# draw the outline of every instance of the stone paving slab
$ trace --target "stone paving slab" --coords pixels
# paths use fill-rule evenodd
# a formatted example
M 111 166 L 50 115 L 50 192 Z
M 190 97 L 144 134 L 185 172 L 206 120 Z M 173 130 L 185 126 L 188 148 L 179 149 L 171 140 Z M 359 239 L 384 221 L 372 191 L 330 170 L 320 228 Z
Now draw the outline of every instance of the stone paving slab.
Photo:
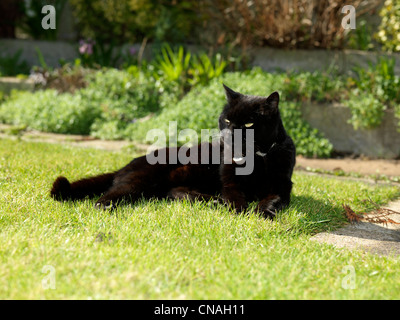
M 387 223 L 387 224 L 364 222 L 360 222 L 348 225 L 332 232 L 326 232 L 320 233 L 312 237 L 311 240 L 319 242 L 333 245 L 339 248 L 344 248 L 360 250 L 380 255 L 400 255 L 400 224 Z M 400 199 L 389 204 L 386 208 L 399 212 L 400 212 Z M 400 223 L 400 214 L 393 214 L 386 216 L 396 222 Z M 373 213 L 367 216 L 374 217 Z

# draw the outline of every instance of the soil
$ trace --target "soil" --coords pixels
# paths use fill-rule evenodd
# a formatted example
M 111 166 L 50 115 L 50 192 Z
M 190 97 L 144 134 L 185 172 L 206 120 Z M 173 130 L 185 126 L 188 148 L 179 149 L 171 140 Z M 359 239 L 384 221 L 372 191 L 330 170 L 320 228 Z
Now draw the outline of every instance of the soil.
M 400 176 L 400 160 L 367 159 L 363 158 L 359 158 L 355 159 L 351 158 L 331 159 L 311 159 L 298 156 L 296 165 L 298 169 L 307 169 L 305 168 L 319 169 L 329 171 L 343 171 L 347 173 L 357 173 L 361 175 L 384 175 L 390 177 L 395 177 Z

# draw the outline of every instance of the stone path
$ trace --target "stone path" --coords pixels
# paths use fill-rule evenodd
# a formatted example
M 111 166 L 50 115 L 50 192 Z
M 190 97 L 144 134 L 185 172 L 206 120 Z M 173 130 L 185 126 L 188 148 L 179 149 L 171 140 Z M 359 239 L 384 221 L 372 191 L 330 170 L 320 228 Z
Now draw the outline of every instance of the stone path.
M 344 227 L 329 233 L 326 232 L 320 233 L 312 237 L 311 240 L 323 243 L 331 244 L 339 248 L 345 248 L 361 250 L 380 255 L 400 255 L 400 224 L 387 223 L 388 224 L 365 222 L 359 222 L 357 223 L 348 225 Z M 398 200 L 388 204 L 387 208 L 395 211 L 400 212 L 400 200 Z M 386 217 L 398 223 L 400 223 L 400 214 L 392 214 Z M 369 214 L 369 216 L 373 216 L 373 214 Z
M 354 172 L 358 173 L 362 175 L 373 175 L 400 176 L 400 160 L 382 160 L 360 159 L 352 159 L 348 158 L 340 159 L 311 159 L 300 156 L 297 159 L 297 166 L 301 168 L 306 168 L 308 167 L 316 169 L 320 169 L 330 171 L 337 171 L 341 170 L 345 172 Z

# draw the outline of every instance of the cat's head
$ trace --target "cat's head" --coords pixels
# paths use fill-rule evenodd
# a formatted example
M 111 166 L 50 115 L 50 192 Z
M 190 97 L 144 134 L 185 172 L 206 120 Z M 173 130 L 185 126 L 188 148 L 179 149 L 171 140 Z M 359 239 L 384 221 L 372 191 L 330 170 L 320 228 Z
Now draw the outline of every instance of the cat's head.
M 254 143 L 255 151 L 262 152 L 267 152 L 270 147 L 276 142 L 278 131 L 281 126 L 281 120 L 279 110 L 279 96 L 278 92 L 274 92 L 267 97 L 245 95 L 235 91 L 224 85 L 227 101 L 227 103 L 222 112 L 219 118 L 219 129 L 230 132 L 236 129 L 242 129 L 242 144 L 244 144 L 246 137 L 246 129 L 254 129 Z

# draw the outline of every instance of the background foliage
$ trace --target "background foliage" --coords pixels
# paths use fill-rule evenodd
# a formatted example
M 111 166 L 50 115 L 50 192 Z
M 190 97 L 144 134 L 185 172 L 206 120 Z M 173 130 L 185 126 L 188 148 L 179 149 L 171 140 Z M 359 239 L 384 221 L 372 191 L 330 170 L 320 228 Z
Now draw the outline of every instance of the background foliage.
M 382 44 L 384 49 L 393 52 L 395 51 L 400 52 L 400 0 L 386 0 L 380 12 L 380 15 L 382 19 L 377 36 Z
M 183 41 L 190 33 L 195 21 L 193 2 L 188 0 L 177 0 L 173 1 L 163 0 L 159 1 L 147 0 L 111 0 L 107 1 L 97 0 L 90 1 L 86 0 L 70 0 L 73 7 L 74 14 L 77 19 L 81 36 L 89 38 L 94 38 L 98 41 L 119 43 L 140 41 L 144 37 L 158 41 Z

